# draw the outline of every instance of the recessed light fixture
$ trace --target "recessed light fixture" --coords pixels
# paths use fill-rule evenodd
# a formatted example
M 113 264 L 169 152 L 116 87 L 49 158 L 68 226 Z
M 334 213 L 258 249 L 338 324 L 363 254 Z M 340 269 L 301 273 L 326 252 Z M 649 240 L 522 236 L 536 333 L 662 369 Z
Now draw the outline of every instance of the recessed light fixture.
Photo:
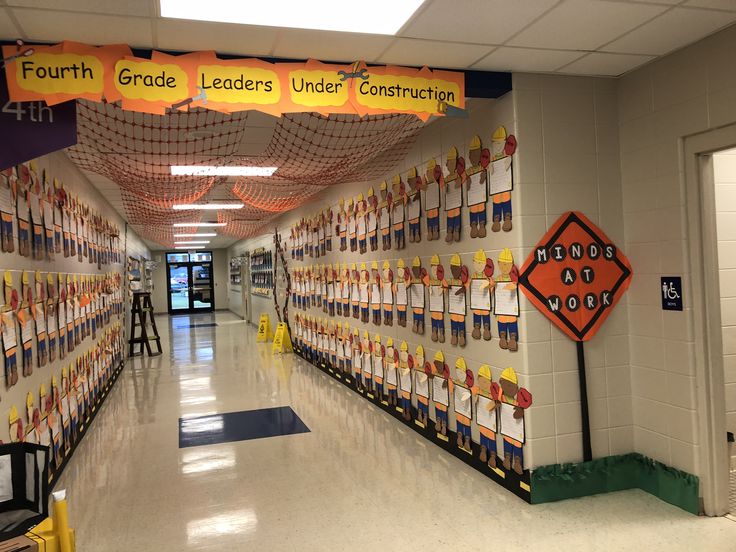
M 176 227 L 224 227 L 228 223 L 222 222 L 188 222 L 186 223 L 174 223 L 173 226 Z
M 193 245 L 191 246 L 175 246 L 176 251 L 177 250 L 188 250 L 199 249 L 203 249 L 206 247 L 203 245 Z
M 175 245 L 185 245 L 204 244 L 209 244 L 211 240 L 193 240 L 191 241 L 174 241 Z
M 240 209 L 245 205 L 242 203 L 206 203 L 204 204 L 178 204 L 171 206 L 175 210 L 217 210 Z
M 171 174 L 175 176 L 271 176 L 277 169 L 277 167 L 236 166 L 207 166 L 203 165 L 185 166 L 175 166 L 170 166 Z
M 230 0 L 160 0 L 161 17 L 278 27 L 350 32 L 387 35 L 395 35 L 422 4 L 425 0 L 370 0 L 370 2 L 354 0 L 277 0 L 258 2 L 234 2 Z
M 194 238 L 203 237 L 215 237 L 218 235 L 217 234 L 213 232 L 214 233 L 178 233 L 174 234 L 175 239 L 176 238 L 189 237 L 196 237 Z

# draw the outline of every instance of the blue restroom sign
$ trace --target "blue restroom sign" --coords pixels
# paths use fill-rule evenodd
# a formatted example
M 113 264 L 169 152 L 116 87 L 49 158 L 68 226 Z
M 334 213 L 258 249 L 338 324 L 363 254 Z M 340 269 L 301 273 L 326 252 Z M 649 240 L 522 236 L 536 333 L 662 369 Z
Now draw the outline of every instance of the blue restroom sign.
M 683 311 L 682 284 L 681 277 L 677 276 L 667 276 L 665 277 L 661 277 L 661 282 L 660 291 L 662 299 L 662 309 L 665 310 Z

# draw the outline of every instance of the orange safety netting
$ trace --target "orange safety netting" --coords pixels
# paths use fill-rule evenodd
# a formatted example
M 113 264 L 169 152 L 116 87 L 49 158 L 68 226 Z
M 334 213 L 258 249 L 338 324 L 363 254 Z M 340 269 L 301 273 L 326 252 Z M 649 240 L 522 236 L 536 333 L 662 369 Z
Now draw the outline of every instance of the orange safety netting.
M 129 112 L 113 104 L 78 101 L 78 144 L 70 149 L 70 156 L 80 168 L 103 175 L 120 185 L 126 217 L 142 237 L 167 245 L 173 244 L 172 223 L 202 220 L 199 211 L 172 211 L 172 204 L 212 200 L 214 196 L 221 196 L 219 185 L 229 181 L 223 177 L 171 176 L 171 165 L 231 165 L 274 166 L 279 169 L 271 177 L 240 177 L 226 187 L 226 197 L 239 199 L 246 205 L 243 209 L 218 213 L 217 220 L 229 223 L 220 232 L 240 238 L 256 235 L 279 213 L 292 209 L 308 200 L 327 186 L 383 178 L 398 166 L 414 143 L 425 123 L 413 115 L 372 115 L 361 118 L 354 115 L 322 115 L 314 113 L 285 114 L 276 121 L 273 133 L 262 154 L 248 158 L 237 155 L 241 142 L 248 142 L 247 112 L 226 114 L 201 109 L 158 115 Z
M 174 165 L 227 165 L 242 141 L 248 112 L 227 114 L 201 109 L 194 109 L 188 112 L 174 112 L 163 116 L 126 111 L 114 104 L 93 102 L 79 100 L 77 112 L 78 144 L 69 149 L 69 156 L 80 168 L 106 176 L 126 190 L 156 205 L 169 207 L 175 203 L 190 203 L 202 198 L 218 180 L 210 176 L 172 176 L 169 168 Z

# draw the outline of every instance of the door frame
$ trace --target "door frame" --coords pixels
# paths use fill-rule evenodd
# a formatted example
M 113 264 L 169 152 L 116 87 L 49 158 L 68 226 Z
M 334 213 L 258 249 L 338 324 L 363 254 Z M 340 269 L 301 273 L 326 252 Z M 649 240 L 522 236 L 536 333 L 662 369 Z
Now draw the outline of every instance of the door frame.
M 682 138 L 680 142 L 681 170 L 685 180 L 685 202 L 688 222 L 687 227 L 686 254 L 691 284 L 689 291 L 692 307 L 695 362 L 697 430 L 700 438 L 697 444 L 701 493 L 704 514 L 714 516 L 725 515 L 728 511 L 729 483 L 729 461 L 726 435 L 725 386 L 720 300 L 714 176 L 712 154 L 736 147 L 736 123 L 716 129 Z
M 168 257 L 169 254 L 179 254 L 182 252 L 165 252 L 166 266 L 166 286 L 168 314 L 171 315 L 186 314 L 209 313 L 214 312 L 215 308 L 214 275 L 214 256 L 212 251 L 197 251 L 197 253 L 210 253 L 212 260 L 208 261 L 169 262 Z M 172 310 L 171 296 L 170 265 L 179 266 L 185 266 L 187 270 L 188 281 L 190 290 L 189 299 L 189 308 Z M 207 265 L 208 263 L 210 267 L 210 273 L 211 299 L 209 308 L 194 308 L 191 291 L 193 284 L 192 270 L 193 266 Z

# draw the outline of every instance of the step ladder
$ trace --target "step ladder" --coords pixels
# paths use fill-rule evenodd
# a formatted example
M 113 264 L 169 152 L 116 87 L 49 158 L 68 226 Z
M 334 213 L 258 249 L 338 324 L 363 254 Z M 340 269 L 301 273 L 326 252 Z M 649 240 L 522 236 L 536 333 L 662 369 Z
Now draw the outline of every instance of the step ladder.
M 150 294 L 150 292 L 133 292 L 132 308 L 131 329 L 129 343 L 129 356 L 141 356 L 144 352 L 144 346 L 148 356 L 157 356 L 162 354 L 162 350 L 160 338 L 156 326 Z M 153 352 L 151 346 L 152 341 L 156 343 L 157 352 Z M 148 336 L 148 321 L 150 321 L 150 326 L 153 335 Z M 136 327 L 140 327 L 140 335 L 136 338 Z M 140 350 L 137 352 L 134 351 L 136 343 L 140 345 Z

